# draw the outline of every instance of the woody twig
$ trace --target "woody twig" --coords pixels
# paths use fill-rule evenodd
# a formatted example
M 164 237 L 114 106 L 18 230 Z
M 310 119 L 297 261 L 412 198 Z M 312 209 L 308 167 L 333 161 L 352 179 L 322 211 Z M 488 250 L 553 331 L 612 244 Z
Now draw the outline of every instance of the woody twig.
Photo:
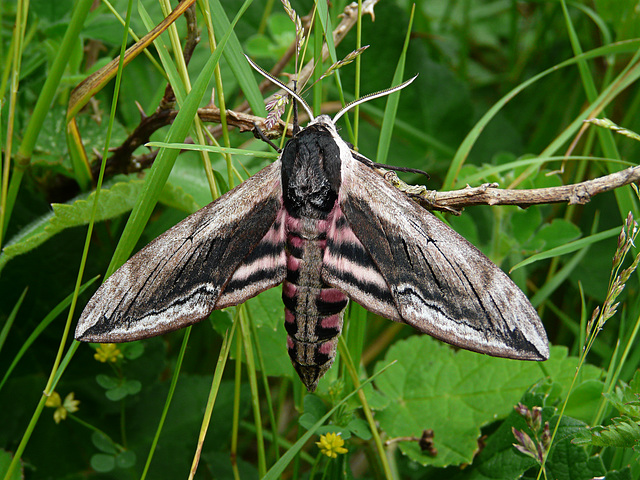
M 459 190 L 444 192 L 429 190 L 425 187 L 409 185 L 399 179 L 395 172 L 379 169 L 380 174 L 384 176 L 389 182 L 427 208 L 431 210 L 437 210 L 459 215 L 464 207 L 476 205 L 516 205 L 524 208 L 538 204 L 567 203 L 571 205 L 588 203 L 593 196 L 633 183 L 637 184 L 640 180 L 640 165 L 591 180 L 564 186 L 534 189 L 500 189 L 496 183 L 489 183 L 476 187 L 467 186 Z

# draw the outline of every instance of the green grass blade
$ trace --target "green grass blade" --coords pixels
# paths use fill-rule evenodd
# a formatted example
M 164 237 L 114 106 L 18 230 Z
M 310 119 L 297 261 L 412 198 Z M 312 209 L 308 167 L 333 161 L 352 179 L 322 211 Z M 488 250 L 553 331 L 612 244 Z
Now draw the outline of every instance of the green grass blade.
M 611 229 L 591 235 L 548 250 L 531 256 L 513 266 L 510 271 L 513 271 L 517 269 L 539 261 L 564 255 L 575 252 L 600 241 L 615 237 L 619 234 L 620 230 L 619 226 Z
M 176 361 L 176 365 L 173 373 L 169 390 L 152 444 L 148 455 L 145 464 L 140 480 L 144 480 L 147 474 L 157 446 L 166 418 L 175 390 L 186 351 L 192 326 L 190 326 L 185 329 L 182 345 Z
M 263 477 L 266 471 L 266 457 L 264 441 L 264 437 L 262 431 L 262 420 L 256 372 L 256 365 L 254 357 L 254 351 L 253 340 L 251 336 L 251 331 L 248 325 L 247 310 L 246 306 L 242 305 L 239 310 L 239 316 L 238 321 L 240 325 L 240 333 L 247 365 L 247 371 L 251 391 L 253 415 L 254 415 L 254 423 L 256 427 L 256 439 L 258 455 L 258 470 L 260 477 Z
M 29 163 L 39 135 L 46 117 L 50 110 L 54 98 L 59 88 L 61 79 L 83 27 L 94 0 L 79 0 L 75 5 L 66 31 L 52 63 L 47 72 L 46 79 L 32 113 L 29 117 L 29 122 L 23 136 L 21 144 L 17 153 L 17 160 L 20 168 L 25 168 Z M 10 216 L 10 209 L 7 209 L 7 216 L 5 220 Z M 15 181 L 19 182 L 20 177 Z
M 349 353 L 357 372 L 360 366 L 367 332 L 367 321 L 368 313 L 365 308 L 354 302 L 350 302 L 348 313 L 348 322 L 344 334 L 345 340 Z M 351 382 L 348 376 L 345 375 L 345 382 Z M 355 386 L 352 382 L 351 386 Z
M 170 173 L 179 151 L 171 149 L 163 149 L 158 155 L 145 180 L 145 184 L 142 195 L 133 210 L 124 230 L 107 271 L 107 277 L 123 264 L 130 255 L 150 216 Z M 242 7 L 213 54 L 205 64 L 170 129 L 166 138 L 167 143 L 178 143 L 184 140 L 196 115 L 197 109 L 213 74 L 214 69 L 219 60 L 236 24 L 253 0 L 245 0 Z
M 455 155 L 447 172 L 443 185 L 443 189 L 452 189 L 456 187 L 460 171 L 478 137 L 487 125 L 505 105 L 520 93 L 533 84 L 553 73 L 561 69 L 575 64 L 580 61 L 620 53 L 637 53 L 640 45 L 640 40 L 632 40 L 594 49 L 549 68 L 525 81 L 510 91 L 491 107 L 474 126 L 462 142 Z M 549 145 L 541 155 L 550 156 L 569 140 L 582 125 L 583 120 L 587 118 L 596 107 L 592 106 L 583 111 L 566 130 Z M 636 80 L 636 76 L 629 76 L 627 72 L 622 72 L 618 77 L 620 81 L 615 82 L 601 93 L 599 99 L 607 98 L 615 88 L 620 91 Z
M 357 388 L 347 395 L 330 410 L 304 434 L 298 439 L 290 449 L 288 449 L 278 461 L 267 473 L 262 480 L 276 480 L 280 478 L 286 468 L 294 459 L 308 441 L 321 426 L 340 408 L 352 397 L 358 393 L 364 386 L 370 383 L 379 375 L 396 362 L 392 362 L 373 375 L 365 381 Z
M 154 147 L 158 147 L 170 149 L 200 151 L 205 151 L 215 153 L 228 153 L 233 155 L 237 155 L 254 157 L 271 159 L 276 160 L 280 155 L 279 153 L 273 152 L 250 150 L 227 147 L 223 147 L 211 145 L 198 145 L 182 143 L 175 143 L 159 142 L 149 142 L 144 146 Z
M 254 114 L 263 117 L 267 115 L 263 97 L 251 68 L 247 62 L 240 43 L 232 28 L 232 33 L 224 52 L 224 56 L 240 86 Z M 212 19 L 215 31 L 219 34 L 228 31 L 230 24 L 226 13 L 219 0 L 210 0 L 210 4 L 212 12 Z
M 14 306 L 0 332 L 0 353 L 1 351 L 9 332 L 14 322 L 21 305 L 28 291 L 28 287 L 25 288 Z M 2 382 L 0 382 L 0 390 L 2 387 Z
M 330 62 L 332 64 L 337 63 L 337 55 L 333 38 L 333 29 L 331 19 L 327 7 L 327 3 L 320 1 L 316 1 L 317 13 L 318 19 L 322 27 L 322 33 L 328 49 Z M 346 105 L 339 69 L 334 74 L 336 84 L 340 100 L 342 106 Z M 357 137 L 349 121 L 348 115 L 344 115 L 348 136 L 357 148 Z
M 597 101 L 598 96 L 595 82 L 585 59 L 580 59 L 577 64 L 580 74 L 587 99 L 593 103 Z M 624 219 L 629 211 L 633 211 L 635 215 L 638 213 L 637 204 L 633 195 L 628 189 L 616 189 L 614 193 L 618 202 L 621 218 Z M 620 157 L 611 131 L 604 129 L 597 129 L 596 133 L 605 156 L 616 159 Z M 581 46 L 566 5 L 566 0 L 562 0 L 561 3 L 566 24 L 573 50 L 576 55 L 583 53 Z M 611 166 L 609 166 L 609 173 L 613 173 Z M 630 64 L 634 63 L 633 59 Z
M 333 29 L 331 19 L 328 10 L 327 2 L 321 1 L 316 1 L 315 3 L 317 10 L 317 17 L 321 23 L 324 36 L 325 37 L 331 63 L 332 64 L 337 63 L 337 55 L 333 38 Z
M 159 35 L 153 42 L 161 62 L 162 66 L 176 98 L 178 105 L 182 105 L 186 96 L 186 92 L 184 84 L 180 76 L 176 65 L 170 53 L 170 49 L 164 40 L 164 35 Z M 138 12 L 146 28 L 150 31 L 156 26 L 144 6 L 143 2 L 138 0 Z
M 45 329 L 70 305 L 73 298 L 73 293 L 71 293 L 54 307 L 36 327 L 26 340 L 24 342 L 6 371 L 0 383 L 0 391 L 8 379 L 11 373 L 29 348 Z M 83 292 L 100 277 L 95 277 L 80 287 L 79 295 Z
M 388 154 L 390 147 L 393 130 L 397 113 L 400 96 L 400 90 L 388 96 L 383 121 L 381 126 L 377 152 L 376 159 L 376 163 L 387 163 Z M 392 81 L 391 87 L 402 83 L 403 79 L 407 53 L 415 10 L 415 3 L 412 8 L 406 35 L 402 51 L 400 55 Z
M 195 455 L 192 464 L 189 479 L 192 479 L 195 475 L 200 458 L 202 449 L 217 397 L 225 368 L 237 324 L 235 321 L 232 326 L 226 333 L 223 339 L 213 377 L 210 391 L 202 423 Z

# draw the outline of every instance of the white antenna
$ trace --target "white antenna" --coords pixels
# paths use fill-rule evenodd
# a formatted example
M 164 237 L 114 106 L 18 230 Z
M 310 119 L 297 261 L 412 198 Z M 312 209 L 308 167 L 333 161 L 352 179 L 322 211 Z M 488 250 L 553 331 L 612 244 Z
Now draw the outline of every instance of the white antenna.
M 366 95 L 349 103 L 336 114 L 332 120 L 333 125 L 348 111 L 357 105 L 364 103 L 370 100 L 389 95 L 402 89 L 409 85 L 419 76 L 415 75 L 414 77 L 396 86 Z M 254 62 L 245 54 L 246 59 L 255 70 L 267 79 L 288 93 L 303 106 L 312 122 L 315 118 L 309 105 L 294 91 L 285 84 L 267 72 Z
M 259 73 L 267 79 L 291 95 L 296 100 L 301 104 L 311 120 L 314 120 L 314 116 L 312 110 L 308 104 L 299 95 L 278 79 L 276 78 L 256 64 L 245 54 L 245 56 L 250 65 Z
M 355 106 L 366 102 L 373 99 L 389 95 L 404 88 L 410 84 L 416 79 L 418 75 L 415 75 L 414 77 L 396 86 L 385 89 L 374 93 L 368 94 L 358 99 L 351 102 L 344 107 L 336 114 L 332 120 L 334 124 L 348 111 Z

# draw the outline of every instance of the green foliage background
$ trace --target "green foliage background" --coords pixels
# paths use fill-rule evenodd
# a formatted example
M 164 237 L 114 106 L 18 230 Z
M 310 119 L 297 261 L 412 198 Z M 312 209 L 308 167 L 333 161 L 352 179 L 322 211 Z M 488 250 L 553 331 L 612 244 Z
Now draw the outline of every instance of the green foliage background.
M 64 56 L 67 62 L 44 117 L 35 119 L 34 106 L 45 86 L 78 1 L 1 2 L 1 133 L 4 162 L 12 139 L 11 181 L 3 168 L 3 191 L 16 184 L 17 197 L 4 196 L 0 275 L 0 476 L 13 467 L 13 478 L 141 478 L 150 451 L 149 478 L 188 478 L 212 382 L 218 389 L 196 478 L 279 478 L 345 478 L 496 479 L 539 478 L 540 464 L 515 449 L 512 427 L 528 432 L 524 419 L 512 409 L 516 403 L 541 407 L 541 417 L 557 430 L 546 464 L 547 479 L 638 478 L 638 371 L 640 349 L 634 348 L 640 316 L 637 273 L 630 276 L 616 312 L 594 340 L 584 365 L 580 359 L 587 341 L 586 325 L 594 309 L 606 302 L 618 235 L 629 212 L 639 219 L 638 197 L 630 185 L 595 197 L 585 206 L 477 207 L 443 218 L 505 270 L 542 253 L 510 274 L 538 309 L 553 345 L 551 359 L 543 364 L 524 363 L 459 351 L 351 305 L 339 358 L 314 395 L 304 393 L 287 356 L 280 289 L 268 290 L 241 308 L 216 313 L 190 330 L 121 346 L 121 358 L 110 364 L 94 360 L 95 346 L 73 344 L 64 329 L 73 328 L 97 281 L 81 292 L 71 318 L 65 324 L 83 255 L 88 223 L 95 222 L 82 283 L 107 271 L 132 209 L 151 198 L 147 171 L 107 175 L 94 213 L 95 192 L 81 164 L 72 162 L 65 118 L 73 87 L 119 54 L 124 28 L 104 4 L 94 5 Z M 428 188 L 449 190 L 496 181 L 504 188 L 540 188 L 581 182 L 638 164 L 639 142 L 593 126 L 579 131 L 589 110 L 632 131 L 640 131 L 640 92 L 637 87 L 640 22 L 634 0 L 521 1 L 511 0 L 421 0 L 416 3 L 408 50 L 402 54 L 413 3 L 402 0 L 382 0 L 375 8 L 375 22 L 366 13 L 337 48 L 338 60 L 361 44 L 370 46 L 358 62 L 340 69 L 340 87 L 332 76 L 305 96 L 315 108 L 353 97 L 357 84 L 361 95 L 390 87 L 399 59 L 404 59 L 403 79 L 420 74 L 413 84 L 401 93 L 391 132 L 383 127 L 385 99 L 362 105 L 355 138 L 352 113 L 341 134 L 367 156 L 381 162 L 429 171 Z M 156 110 L 172 73 L 140 55 L 123 69 L 114 118 L 108 117 L 116 83 L 108 82 L 76 117 L 90 162 L 99 162 L 111 125 L 110 148 L 120 145 L 141 122 L 137 104 L 149 116 Z M 279 1 L 253 0 L 235 26 L 219 65 L 226 107 L 234 110 L 247 98 L 260 99 L 257 75 L 243 73 L 243 51 L 269 70 L 295 39 L 295 29 Z M 118 249 L 139 248 L 211 200 L 211 188 L 199 153 L 180 153 L 166 183 L 158 185 L 158 202 L 139 239 L 133 235 Z M 42 402 L 52 369 L 62 373 L 54 387 L 63 401 L 72 391 L 80 406 L 58 425 Z M 158 2 L 133 2 L 131 29 L 141 36 L 163 19 Z M 201 4 L 197 9 L 202 38 L 187 68 L 192 83 L 212 65 Z M 216 42 L 220 43 L 242 2 L 210 0 Z M 340 432 L 349 452 L 333 460 L 321 454 L 314 442 L 327 432 Z M 28 7 L 20 65 L 12 64 L 12 31 L 19 9 Z M 232 165 L 243 179 L 272 161 L 263 157 L 233 156 Z M 228 146 L 267 152 L 267 147 L 251 135 L 230 128 Z M 228 161 L 218 154 L 209 156 L 219 192 L 229 189 Z M 435 456 L 421 450 L 415 440 L 426 428 L 434 431 Z M 355 362 L 360 383 L 380 374 L 362 388 L 366 402 L 351 394 L 355 389 L 347 356 Z M 28 128 L 42 120 L 30 156 L 23 158 Z M 206 107 L 216 82 L 208 77 L 201 80 L 203 99 L 190 99 Z M 235 322 L 227 368 L 216 363 Z M 335 0 L 328 11 L 334 28 L 347 2 Z M 309 61 L 322 36 L 318 20 L 306 54 Z M 299 15 L 311 13 L 312 0 L 290 2 Z M 174 62 L 166 32 L 158 49 Z M 176 119 L 174 126 L 188 132 L 193 117 Z M 152 134 L 151 140 L 167 141 L 168 125 Z M 54 361 L 61 345 L 67 357 L 59 371 Z M 117 0 L 112 4 L 124 19 L 128 2 Z M 186 88 L 173 84 L 180 104 L 185 105 Z M 186 35 L 183 18 L 176 23 L 180 39 Z M 407 182 L 424 183 L 424 177 L 402 175 Z M 150 151 L 141 145 L 133 154 L 138 159 Z M 149 48 L 150 57 L 165 61 L 154 46 Z M 624 267 L 628 267 L 638 251 L 633 247 Z M 12 98 L 11 79 L 20 87 Z

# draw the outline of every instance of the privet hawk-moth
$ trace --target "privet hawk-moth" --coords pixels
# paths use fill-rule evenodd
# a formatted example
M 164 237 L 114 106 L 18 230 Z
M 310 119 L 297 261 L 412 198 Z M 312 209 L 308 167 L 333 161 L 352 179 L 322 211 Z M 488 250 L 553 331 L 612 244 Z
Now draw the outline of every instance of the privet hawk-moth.
M 314 119 L 310 108 L 296 93 L 272 77 L 307 110 L 312 121 L 288 141 L 278 160 L 152 241 L 105 281 L 88 303 L 81 316 L 75 333 L 78 340 L 96 342 L 121 342 L 137 340 L 179 329 L 207 318 L 211 311 L 239 304 L 265 290 L 282 284 L 288 351 L 296 371 L 309 391 L 315 391 L 318 381 L 333 363 L 349 298 L 374 313 L 394 321 L 407 323 L 420 331 L 458 347 L 490 355 L 525 360 L 547 360 L 549 352 L 546 334 L 534 307 L 510 278 L 469 242 L 387 182 L 373 168 L 373 162 L 353 152 L 334 126 L 338 118 L 355 104 L 398 90 L 411 82 L 363 98 L 344 108 L 332 119 L 322 114 Z

